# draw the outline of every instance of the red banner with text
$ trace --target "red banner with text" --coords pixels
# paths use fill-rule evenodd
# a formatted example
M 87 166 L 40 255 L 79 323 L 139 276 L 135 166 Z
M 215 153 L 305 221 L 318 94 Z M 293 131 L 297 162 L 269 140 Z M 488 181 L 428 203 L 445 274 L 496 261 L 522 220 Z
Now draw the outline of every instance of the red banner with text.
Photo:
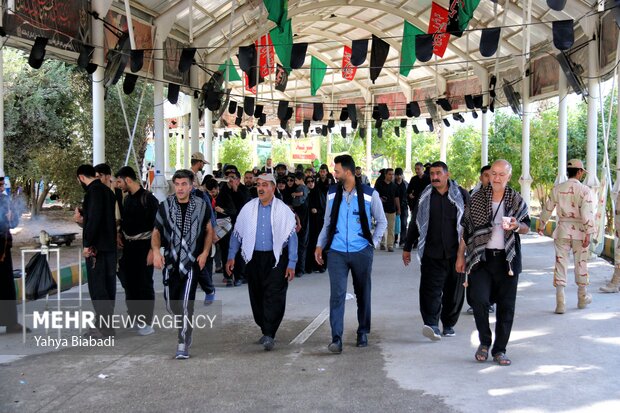
M 342 77 L 345 79 L 350 81 L 354 79 L 356 73 L 357 67 L 351 64 L 351 57 L 352 51 L 351 47 L 345 45 L 344 48 L 342 64 Z
M 433 37 L 433 53 L 439 57 L 443 57 L 448 45 L 450 37 L 450 33 L 446 33 L 449 20 L 449 14 L 448 10 L 434 2 L 433 1 L 430 15 L 428 33 L 431 34 L 440 32 L 442 34 L 435 34 Z

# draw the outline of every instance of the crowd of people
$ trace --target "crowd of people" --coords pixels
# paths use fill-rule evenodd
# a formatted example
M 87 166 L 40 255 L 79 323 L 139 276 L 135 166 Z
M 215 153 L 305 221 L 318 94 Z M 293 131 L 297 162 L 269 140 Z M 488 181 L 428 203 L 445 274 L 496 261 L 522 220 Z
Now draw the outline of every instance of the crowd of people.
M 327 349 L 335 354 L 342 351 L 344 308 L 348 274 L 352 275 L 358 310 L 357 347 L 367 347 L 371 316 L 371 272 L 375 248 L 391 253 L 401 247 L 404 266 L 411 264 L 411 252 L 416 248 L 421 270 L 419 297 L 423 335 L 433 341 L 453 336 L 465 300 L 471 306 L 480 342 L 474 358 L 482 362 L 490 356 L 501 366 L 512 364 L 505 352 L 513 324 L 518 278 L 522 268 L 520 238 L 530 227 L 528 208 L 520 194 L 508 186 L 513 167 L 503 159 L 480 169 L 480 182 L 469 192 L 452 179 L 446 162 L 415 163 L 415 174 L 407 183 L 402 168 L 383 168 L 373 186 L 348 154 L 336 157 L 332 174 L 325 163 L 317 170 L 299 165 L 293 170 L 268 158 L 264 166 L 241 172 L 235 165 L 218 165 L 213 174 L 201 174 L 207 160 L 199 152 L 192 154 L 191 169 L 176 171 L 172 178 L 173 192 L 161 203 L 143 187 L 133 168 L 126 166 L 113 175 L 109 165 L 80 165 L 76 175 L 85 192 L 83 205 L 75 210 L 74 220 L 83 227 L 83 252 L 87 266 L 89 292 L 99 321 L 114 313 L 117 276 L 125 291 L 128 314 L 138 317 L 137 335 L 153 334 L 154 268 L 162 269 L 165 300 L 170 311 L 186 320 L 191 319 L 198 286 L 205 292 L 204 305 L 210 305 L 216 298 L 214 274 L 221 273 L 223 286 L 233 287 L 247 284 L 253 316 L 262 333 L 259 343 L 267 350 L 274 349 L 276 333 L 284 316 L 288 283 L 296 277 L 328 271 L 330 282 L 330 319 L 332 340 Z M 555 187 L 543 208 L 541 229 L 556 209 L 559 220 L 554 236 L 557 257 L 554 275 L 557 314 L 565 313 L 566 264 L 571 250 L 575 258 L 575 281 L 578 286 L 578 308 L 583 309 L 593 300 L 586 290 L 589 283 L 586 253 L 594 227 L 592 193 L 580 181 L 586 172 L 580 160 L 568 161 L 568 181 Z M 189 358 L 193 327 L 185 322 L 179 327 L 176 359 Z M 3 323 L 13 332 L 21 329 L 13 310 L 2 311 Z M 101 323 L 85 334 L 97 338 L 114 335 L 115 331 Z M 4 199 L 0 199 L 7 229 L 17 224 Z M 0 238 L 5 247 L 0 264 L 9 265 L 10 237 Z M 600 289 L 604 292 L 618 292 L 618 270 L 609 285 Z M 495 341 L 489 326 L 489 313 L 496 310 Z

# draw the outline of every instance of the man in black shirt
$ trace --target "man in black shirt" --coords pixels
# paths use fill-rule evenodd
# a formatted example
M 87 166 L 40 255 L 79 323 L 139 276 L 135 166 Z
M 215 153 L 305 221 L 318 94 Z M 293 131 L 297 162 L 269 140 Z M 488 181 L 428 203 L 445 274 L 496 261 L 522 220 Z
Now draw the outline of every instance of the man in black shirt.
M 95 338 L 114 335 L 111 316 L 114 312 L 116 288 L 117 248 L 117 232 L 115 212 L 116 197 L 114 193 L 95 176 L 96 172 L 92 165 L 80 165 L 77 170 L 77 178 L 86 192 L 84 198 L 81 219 L 83 223 L 83 255 L 86 260 L 89 292 L 97 318 L 97 329 L 89 331 L 85 334 Z
M 388 226 L 383 238 L 381 245 L 381 250 L 385 250 L 387 245 L 387 249 L 390 253 L 394 251 L 395 218 L 397 214 L 400 215 L 400 201 L 397 194 L 397 186 L 393 183 L 394 175 L 394 170 L 391 168 L 385 168 L 384 179 L 378 179 L 375 185 L 375 189 L 380 196 L 383 206 L 385 215 L 388 222 Z
M 241 183 L 240 174 L 236 167 L 233 165 L 227 165 L 225 172 L 225 177 L 228 181 L 221 186 L 220 195 L 225 196 L 228 194 L 234 203 L 235 213 L 231 217 L 233 228 L 235 224 L 238 214 L 246 203 L 251 199 L 249 191 L 245 185 Z M 245 262 L 242 258 L 241 253 L 239 253 L 235 262 L 233 286 L 241 286 L 245 281 Z M 226 250 L 222 250 L 222 261 L 225 261 Z M 227 286 L 229 285 L 227 281 Z
M 336 184 L 334 177 L 329 171 L 327 164 L 322 164 L 319 169 L 318 179 L 316 179 L 315 184 L 316 188 L 322 191 L 326 198 L 330 185 Z
M 204 201 L 192 193 L 193 172 L 186 170 L 179 170 L 171 177 L 176 192 L 159 205 L 151 240 L 154 267 L 163 270 L 164 288 L 164 295 L 179 325 L 176 359 L 188 359 L 192 338 L 192 320 L 194 309 L 194 303 L 199 273 L 204 267 L 210 254 L 213 234 L 210 218 L 210 210 Z M 159 250 L 164 246 L 164 256 Z
M 407 196 L 406 192 L 407 188 L 407 183 L 404 178 L 403 173 L 403 169 L 399 167 L 395 169 L 395 184 L 397 188 L 397 192 L 396 194 L 400 202 L 400 227 L 395 228 L 395 243 L 402 247 L 406 238 L 408 214 L 407 201 Z
M 6 333 L 18 333 L 22 332 L 23 326 L 18 323 L 16 303 L 16 293 L 13 272 L 13 266 L 11 253 L 12 243 L 12 236 L 9 230 L 18 226 L 20 214 L 11 201 L 10 196 L 5 193 L 5 178 L 0 176 L 0 326 L 6 326 Z M 30 333 L 30 328 L 26 330 Z
M 138 318 L 134 325 L 138 329 L 137 333 L 142 336 L 155 333 L 151 325 L 153 314 L 155 295 L 153 283 L 153 271 L 151 247 L 151 236 L 159 203 L 153 194 L 142 188 L 134 170 L 128 166 L 124 166 L 118 171 L 116 176 L 119 187 L 127 194 L 124 200 L 121 216 L 121 244 L 123 248 L 123 255 L 119 262 L 120 267 L 125 275 L 126 289 L 126 301 L 129 316 Z
M 444 336 L 455 336 L 454 327 L 458 320 L 464 299 L 464 275 L 456 272 L 456 260 L 458 255 L 459 243 L 462 237 L 461 220 L 470 195 L 454 181 L 449 179 L 450 175 L 446 164 L 439 161 L 433 163 L 430 169 L 431 185 L 420 194 L 419 202 L 414 209 L 403 253 L 403 261 L 406 266 L 410 263 L 413 240 L 419 237 L 418 254 L 421 261 L 421 273 L 419 295 L 421 314 L 424 322 L 423 335 L 434 341 L 441 339 L 441 333 L 438 326 L 441 318 Z
M 425 172 L 424 165 L 420 162 L 415 163 L 415 174 L 409 182 L 407 189 L 407 201 L 410 211 L 413 212 L 414 207 L 417 205 L 419 197 L 422 192 L 430 183 L 429 176 Z M 413 248 L 417 248 L 418 241 L 416 238 L 413 242 Z M 413 219 L 410 221 L 415 224 L 415 220 Z

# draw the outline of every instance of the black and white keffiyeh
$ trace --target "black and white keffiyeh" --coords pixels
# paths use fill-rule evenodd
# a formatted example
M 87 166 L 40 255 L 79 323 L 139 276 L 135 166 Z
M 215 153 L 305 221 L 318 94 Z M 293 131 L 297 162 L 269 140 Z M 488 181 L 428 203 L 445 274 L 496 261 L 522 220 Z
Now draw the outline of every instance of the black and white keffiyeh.
M 185 219 L 183 221 L 182 210 L 175 195 L 169 196 L 164 202 L 165 217 L 161 217 L 159 213 L 156 218 L 164 229 L 163 236 L 169 241 L 169 248 L 165 250 L 166 260 L 166 267 L 171 271 L 178 263 L 178 271 L 181 276 L 187 275 L 197 258 L 194 254 L 195 252 L 198 237 L 201 232 L 201 228 L 204 223 L 205 210 L 206 206 L 205 202 L 197 198 L 192 194 L 189 199 Z M 163 218 L 166 222 L 160 222 Z
M 486 246 L 492 237 L 493 219 L 492 194 L 492 185 L 488 186 L 472 194 L 469 207 L 466 211 L 463 217 L 464 237 L 466 244 L 466 274 L 469 274 L 475 265 L 479 263 L 485 251 Z M 510 217 L 514 217 L 518 222 L 522 222 L 528 215 L 528 207 L 520 194 L 510 187 L 506 187 L 503 198 L 504 208 L 504 216 Z M 515 247 L 516 239 L 513 231 L 504 231 L 505 240 L 506 261 L 510 264 L 517 253 Z
M 433 188 L 433 185 L 428 185 L 420 195 L 418 206 L 416 221 L 419 231 L 418 258 L 421 260 L 423 256 L 425 247 L 426 237 L 430 220 L 430 200 Z M 465 207 L 465 203 L 457 182 L 453 180 L 450 180 L 448 191 L 448 198 L 452 204 L 454 204 L 457 210 L 457 229 L 457 240 L 461 239 L 463 229 L 460 223 L 464 213 Z

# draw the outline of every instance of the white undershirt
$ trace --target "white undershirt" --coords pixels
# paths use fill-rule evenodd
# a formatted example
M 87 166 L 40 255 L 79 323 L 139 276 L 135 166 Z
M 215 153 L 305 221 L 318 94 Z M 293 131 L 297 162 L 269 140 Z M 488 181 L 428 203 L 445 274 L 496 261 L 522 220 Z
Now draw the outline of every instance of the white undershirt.
M 504 249 L 505 245 L 504 236 L 504 230 L 502 226 L 502 218 L 504 214 L 504 206 L 503 201 L 501 204 L 497 202 L 492 202 L 492 212 L 495 217 L 493 224 L 492 236 L 489 242 L 487 243 L 486 248 L 491 249 Z

